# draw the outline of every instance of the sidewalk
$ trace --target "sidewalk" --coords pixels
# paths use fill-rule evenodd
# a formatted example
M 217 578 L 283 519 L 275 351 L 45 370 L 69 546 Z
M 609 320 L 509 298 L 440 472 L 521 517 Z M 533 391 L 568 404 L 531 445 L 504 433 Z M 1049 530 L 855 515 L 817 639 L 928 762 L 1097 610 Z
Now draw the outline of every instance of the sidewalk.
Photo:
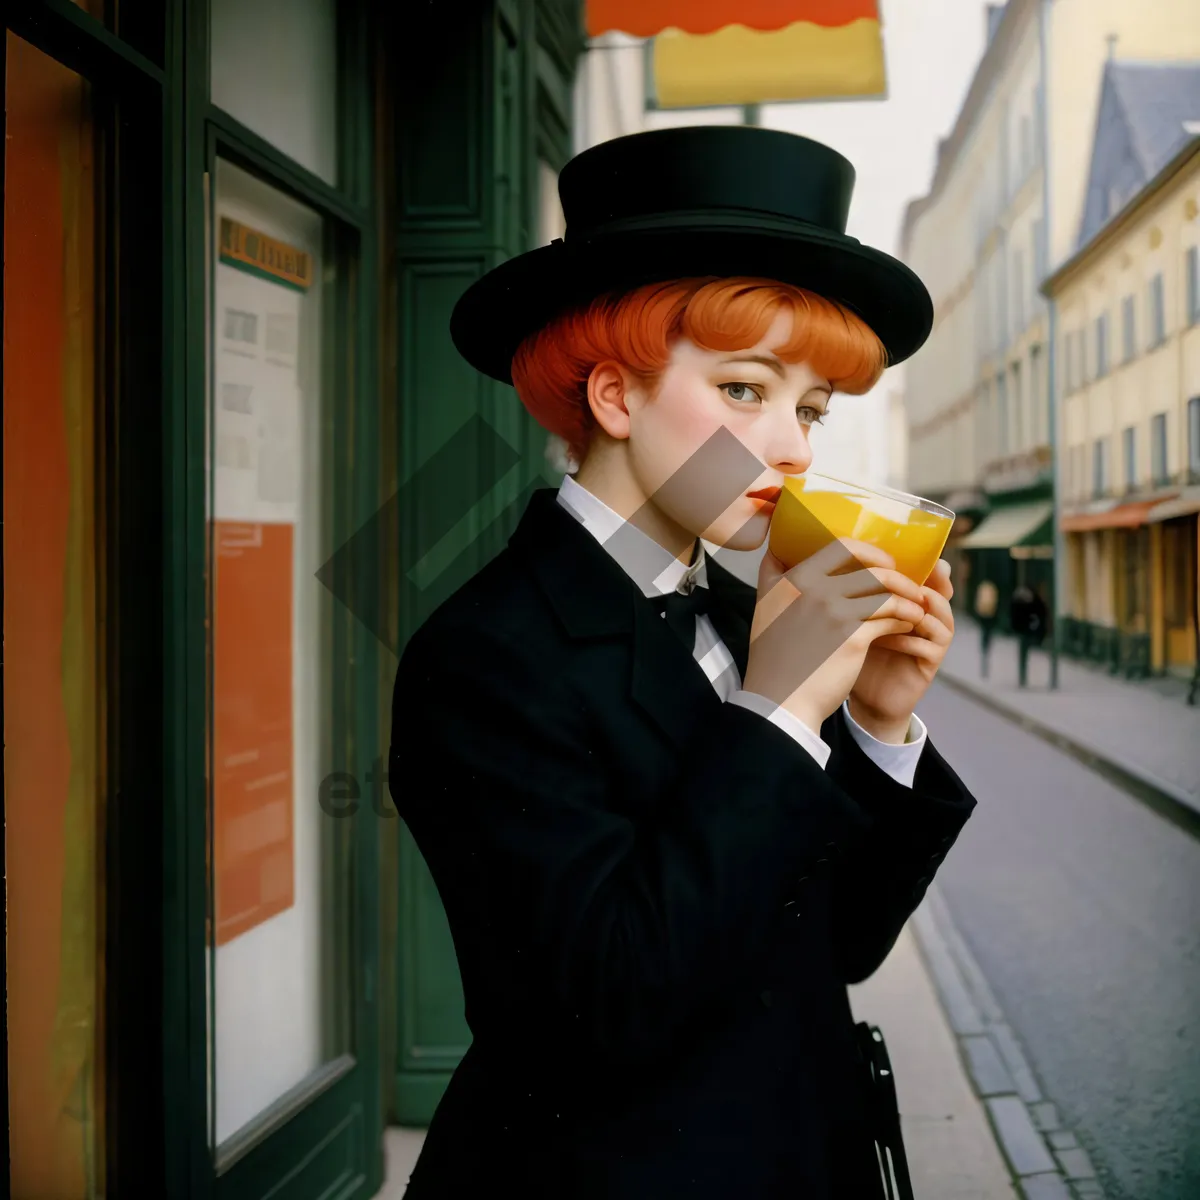
M 1059 656 L 1058 691 L 1049 691 L 1050 656 L 1044 648 L 1030 652 L 1027 689 L 1017 688 L 1018 647 L 1015 637 L 992 638 L 989 679 L 981 676 L 978 626 L 968 618 L 962 618 L 937 678 L 974 696 L 987 705 L 1026 724 L 1171 798 L 1175 802 L 1200 813 L 1200 704 L 1190 707 L 1185 702 L 1187 683 L 1171 678 L 1134 682 L 1110 676 L 1106 671 Z
M 871 1021 L 883 1030 L 896 1076 L 904 1139 L 916 1196 L 923 1200 L 1012 1200 L 1020 1195 L 998 1147 L 983 1104 L 969 1082 L 957 1044 L 910 927 L 906 927 L 888 959 L 870 979 L 849 989 L 855 1019 Z M 392 1128 L 385 1133 L 387 1181 L 376 1200 L 401 1200 L 422 1141 L 422 1131 Z

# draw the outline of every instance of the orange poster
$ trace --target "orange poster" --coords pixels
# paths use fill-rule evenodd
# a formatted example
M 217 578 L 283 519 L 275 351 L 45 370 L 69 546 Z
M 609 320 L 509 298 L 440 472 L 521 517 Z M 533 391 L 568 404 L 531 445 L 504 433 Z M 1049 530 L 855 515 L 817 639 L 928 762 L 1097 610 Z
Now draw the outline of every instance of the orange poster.
M 293 526 L 289 524 L 219 520 L 214 522 L 215 591 L 213 737 L 215 894 L 216 944 L 221 945 L 292 906 L 294 898 L 293 672 L 292 667 Z

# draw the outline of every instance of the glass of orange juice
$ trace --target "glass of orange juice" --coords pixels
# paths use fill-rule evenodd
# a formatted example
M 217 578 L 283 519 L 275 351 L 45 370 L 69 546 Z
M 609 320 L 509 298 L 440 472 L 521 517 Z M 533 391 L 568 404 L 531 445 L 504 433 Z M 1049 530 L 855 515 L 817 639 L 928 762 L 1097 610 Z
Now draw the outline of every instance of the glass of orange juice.
M 786 478 L 772 517 L 769 550 L 790 569 L 836 539 L 849 538 L 876 545 L 894 558 L 897 570 L 918 584 L 924 584 L 940 557 L 956 515 L 951 510 L 919 497 L 888 488 L 857 485 L 811 472 Z

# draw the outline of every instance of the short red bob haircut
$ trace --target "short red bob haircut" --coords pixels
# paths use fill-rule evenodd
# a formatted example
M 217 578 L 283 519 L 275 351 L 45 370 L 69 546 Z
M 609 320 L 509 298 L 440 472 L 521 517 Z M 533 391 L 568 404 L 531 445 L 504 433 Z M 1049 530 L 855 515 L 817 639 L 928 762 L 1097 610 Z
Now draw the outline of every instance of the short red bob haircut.
M 630 292 L 600 297 L 585 307 L 564 313 L 520 344 L 512 363 L 512 379 L 519 398 L 542 427 L 564 439 L 576 461 L 582 461 L 596 424 L 587 401 L 587 382 L 596 364 L 614 359 L 653 387 L 658 375 L 668 364 L 672 342 L 681 336 L 710 351 L 747 350 L 761 341 L 782 308 L 789 309 L 794 320 L 788 342 L 772 349 L 784 362 L 807 362 L 839 392 L 861 395 L 875 385 L 887 365 L 886 352 L 878 337 L 856 314 L 839 304 L 808 291 L 763 279 L 726 278 L 718 279 L 685 279 L 642 287 Z

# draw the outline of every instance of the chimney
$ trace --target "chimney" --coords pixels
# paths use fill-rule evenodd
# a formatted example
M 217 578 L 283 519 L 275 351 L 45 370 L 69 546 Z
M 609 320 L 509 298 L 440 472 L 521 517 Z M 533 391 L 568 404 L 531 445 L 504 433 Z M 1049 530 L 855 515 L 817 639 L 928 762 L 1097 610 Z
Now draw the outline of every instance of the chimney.
M 1005 0 L 998 3 L 987 3 L 985 13 L 987 25 L 987 31 L 986 46 L 990 45 L 1000 24 L 1003 19 L 1006 7 Z

